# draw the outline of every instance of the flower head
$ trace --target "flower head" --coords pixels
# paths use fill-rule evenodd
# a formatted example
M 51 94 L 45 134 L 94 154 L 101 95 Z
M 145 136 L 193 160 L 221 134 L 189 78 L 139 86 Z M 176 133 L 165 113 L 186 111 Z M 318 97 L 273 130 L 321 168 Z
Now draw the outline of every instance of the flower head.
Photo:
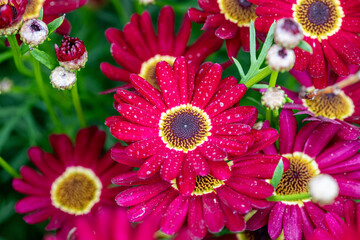
M 234 107 L 245 93 L 246 87 L 242 84 L 237 84 L 235 77 L 229 77 L 221 81 L 222 70 L 219 64 L 205 63 L 195 75 L 192 65 L 188 63 L 183 56 L 175 60 L 173 68 L 165 61 L 158 63 L 156 67 L 156 76 L 159 82 L 160 91 L 153 87 L 144 79 L 136 75 L 131 75 L 131 82 L 140 95 L 120 89 L 115 96 L 115 106 L 121 116 L 108 117 L 105 124 L 109 127 L 112 134 L 117 139 L 130 142 L 126 150 L 128 156 L 139 159 L 131 163 L 141 168 L 138 173 L 140 178 L 148 178 L 160 171 L 161 177 L 168 181 L 178 178 L 185 180 L 184 187 L 179 190 L 185 194 L 193 192 L 196 175 L 204 176 L 208 175 L 212 164 L 216 163 L 218 171 L 216 177 L 220 180 L 228 179 L 229 169 L 225 161 L 232 156 L 239 156 L 256 152 L 277 139 L 277 132 L 273 129 L 256 130 L 251 128 L 257 117 L 257 109 L 251 106 L 241 107 Z M 116 149 L 113 149 L 115 160 L 125 161 L 116 157 Z M 190 168 L 193 172 L 191 178 L 186 176 L 191 173 L 186 170 Z
M 82 41 L 77 38 L 72 38 L 68 36 L 64 36 L 60 46 L 59 48 L 55 43 L 55 51 L 59 62 L 62 67 L 69 71 L 74 71 L 84 67 L 87 60 L 87 58 L 88 54 L 83 41 Z
M 202 10 L 191 8 L 189 10 L 189 16 L 191 20 L 197 23 L 204 23 L 202 30 L 215 30 L 215 34 L 218 38 L 226 40 L 226 47 L 229 58 L 236 57 L 239 50 L 242 47 L 244 51 L 250 51 L 249 30 L 250 22 L 255 20 L 256 18 L 255 10 L 257 6 L 249 1 L 245 0 L 198 0 L 199 5 Z M 264 35 L 257 33 L 257 36 L 263 39 Z
M 360 196 L 360 182 L 358 178 L 360 171 L 360 167 L 351 163 L 359 157 L 360 140 L 356 140 L 350 141 L 340 140 L 335 137 L 341 126 L 336 124 L 316 122 L 309 122 L 297 132 L 297 122 L 291 110 L 282 110 L 279 122 L 279 150 L 281 155 L 290 161 L 290 168 L 284 172 L 280 181 L 274 192 L 273 201 L 269 208 L 258 210 L 247 223 L 247 229 L 254 230 L 259 228 L 268 223 L 268 230 L 271 238 L 276 239 L 284 229 L 285 239 L 302 239 L 303 235 L 307 239 L 312 233 L 315 227 L 321 227 L 324 223 L 324 217 L 327 211 L 338 213 L 342 216 L 344 197 L 358 199 Z M 330 205 L 321 205 L 311 202 L 312 198 L 309 192 L 309 182 L 321 174 L 327 174 L 336 179 L 339 189 L 339 197 L 335 199 L 334 203 Z M 270 146 L 263 151 L 267 154 L 276 154 L 277 150 L 275 146 Z
M 46 24 L 40 20 L 36 19 L 33 19 L 25 21 L 20 30 L 20 36 L 23 42 L 33 47 L 37 46 L 43 43 L 44 41 L 47 37 L 48 33 L 48 29 Z
M 159 228 L 166 234 L 176 234 L 184 224 L 187 228 L 190 239 L 203 239 L 208 230 L 213 233 L 220 232 L 225 225 L 230 231 L 235 232 L 243 231 L 245 227 L 244 214 L 248 213 L 252 208 L 261 209 L 266 207 L 270 204 L 265 199 L 273 193 L 273 187 L 264 180 L 271 178 L 277 164 L 281 157 L 276 155 L 265 155 L 257 154 L 247 157 L 239 157 L 232 159 L 235 163 L 230 162 L 228 166 L 230 177 L 226 180 L 219 179 L 221 169 L 219 168 L 220 162 L 211 162 L 209 165 L 211 169 L 208 175 L 193 175 L 191 168 L 184 167 L 186 175 L 169 182 L 162 180 L 158 173 L 147 179 L 140 179 L 137 172 L 131 172 L 120 175 L 111 181 L 115 184 L 132 187 L 119 193 L 116 198 L 116 202 L 121 206 L 130 207 L 128 211 L 130 221 L 135 222 L 151 219 L 153 225 Z M 194 188 L 190 195 L 181 195 L 181 188 L 187 187 L 183 184 L 187 177 L 195 177 Z M 128 158 L 123 150 L 116 151 L 117 159 Z M 290 165 L 284 159 L 285 169 Z
M 320 175 L 313 177 L 309 182 L 309 191 L 312 198 L 314 202 L 317 202 L 321 204 L 329 204 L 333 203 L 334 199 L 338 196 L 339 192 L 339 188 L 337 183 L 335 179 L 329 175 L 327 174 L 320 174 Z
M 122 68 L 118 68 L 107 63 L 101 63 L 101 70 L 109 79 L 124 82 L 129 82 L 131 73 L 138 74 L 145 79 L 153 86 L 160 89 L 155 77 L 155 67 L 158 62 L 165 61 L 172 65 L 177 57 L 185 56 L 187 60 L 192 62 L 196 68 L 204 61 L 206 57 L 219 49 L 222 45 L 222 41 L 214 36 L 213 31 L 207 31 L 198 38 L 192 45 L 188 46 L 188 43 L 191 31 L 191 22 L 186 14 L 180 28 L 176 36 L 174 33 L 175 16 L 172 7 L 165 7 L 161 9 L 157 23 L 158 27 L 156 33 L 153 26 L 151 18 L 148 12 L 145 12 L 140 16 L 136 14 L 132 16 L 130 23 L 125 25 L 123 31 L 117 29 L 111 28 L 106 31 L 106 36 L 111 45 L 111 53 L 115 60 Z
M 290 71 L 296 80 L 302 84 L 305 88 L 304 93 L 300 95 L 286 89 L 285 90 L 288 96 L 295 102 L 285 104 L 285 108 L 300 110 L 300 113 L 311 115 L 307 120 L 329 122 L 340 125 L 343 129 L 337 134 L 341 137 L 348 140 L 357 139 L 360 135 L 360 128 L 352 123 L 360 124 L 360 110 L 355 106 L 359 106 L 360 100 L 358 97 L 360 84 L 359 82 L 342 88 L 337 87 L 352 78 L 360 78 L 360 76 L 355 74 L 346 78 L 340 77 L 333 72 L 326 76 L 326 89 L 330 89 L 332 91 L 326 91 L 314 88 L 313 83 L 318 82 L 306 72 Z M 359 68 L 352 66 L 350 69 L 352 73 L 356 73 Z M 306 97 L 310 94 L 314 96 Z
M 264 106 L 272 110 L 282 108 L 284 104 L 286 101 L 286 96 L 284 91 L 279 88 L 277 88 L 273 87 L 275 88 L 270 88 L 266 90 L 261 98 L 261 101 Z
M 300 25 L 305 36 L 304 40 L 313 47 L 313 55 L 298 48 L 295 48 L 296 62 L 294 66 L 294 70 L 301 71 L 308 70 L 311 76 L 315 78 L 322 78 L 327 72 L 328 63 L 338 75 L 345 76 L 349 74 L 349 69 L 348 64 L 360 65 L 360 47 L 358 43 L 360 30 L 358 26 L 360 23 L 360 16 L 358 15 L 359 1 L 333 0 L 298 0 L 294 1 L 282 0 L 250 0 L 253 4 L 260 4 L 255 11 L 258 16 L 255 22 L 255 26 L 258 31 L 266 33 L 274 21 L 283 18 L 291 18 Z M 323 79 L 318 82 L 314 82 L 316 88 L 322 88 L 326 83 L 326 79 Z
M 73 85 L 74 85 L 76 81 L 76 77 L 75 73 L 68 71 L 62 67 L 56 67 L 51 73 L 50 77 L 52 86 L 60 90 L 71 89 Z
M 54 150 L 54 154 L 47 153 L 37 147 L 32 147 L 28 152 L 29 157 L 38 169 L 38 172 L 27 166 L 22 167 L 20 171 L 22 179 L 13 179 L 13 185 L 14 189 L 28 196 L 19 201 L 14 208 L 18 213 L 27 214 L 24 219 L 27 223 L 32 224 L 41 222 L 51 218 L 50 222 L 46 228 L 48 230 L 60 229 L 60 234 L 65 240 L 68 233 L 75 225 L 75 220 L 80 216 L 90 216 L 95 209 L 106 204 L 112 204 L 117 189 L 108 188 L 112 176 L 111 172 L 121 172 L 128 171 L 130 168 L 114 163 L 112 160 L 108 151 L 103 157 L 101 154 L 105 140 L 105 133 L 94 127 L 80 130 L 77 135 L 75 145 L 73 145 L 70 139 L 65 135 L 54 135 L 50 136 L 50 143 Z M 105 171 L 108 169 L 113 169 L 110 171 Z

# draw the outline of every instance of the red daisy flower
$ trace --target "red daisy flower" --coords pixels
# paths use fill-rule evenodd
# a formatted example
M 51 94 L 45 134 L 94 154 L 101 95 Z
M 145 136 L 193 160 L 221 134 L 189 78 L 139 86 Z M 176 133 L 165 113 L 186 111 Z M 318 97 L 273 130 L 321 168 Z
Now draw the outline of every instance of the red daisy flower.
M 166 61 L 158 63 L 156 67 L 156 77 L 159 83 L 160 91 L 151 86 L 145 79 L 133 74 L 130 78 L 134 87 L 142 96 L 119 88 L 115 97 L 115 106 L 121 116 L 109 117 L 105 123 L 110 129 L 111 134 L 119 140 L 132 142 L 126 149 L 127 155 L 139 159 L 130 161 L 132 166 L 140 167 L 139 174 L 140 179 L 149 177 L 160 171 L 162 179 L 170 181 L 177 177 L 184 179 L 187 186 L 180 190 L 188 194 L 193 192 L 196 175 L 206 176 L 212 168 L 216 166 L 218 173 L 217 178 L 224 181 L 229 175 L 229 169 L 225 161 L 228 157 L 254 153 L 274 142 L 277 138 L 277 131 L 273 129 L 256 130 L 251 128 L 257 117 L 257 108 L 250 106 L 235 106 L 246 92 L 246 87 L 242 84 L 237 85 L 237 80 L 233 77 L 229 77 L 221 81 L 222 69 L 220 64 L 204 63 L 195 76 L 192 65 L 187 63 L 183 56 L 175 60 L 173 69 Z M 117 157 L 117 149 L 113 148 L 112 153 L 115 160 L 129 164 L 127 160 Z
M 115 173 L 127 171 L 131 169 L 115 163 L 111 158 L 109 150 L 105 155 L 101 157 L 106 135 L 104 131 L 100 131 L 95 127 L 83 129 L 78 132 L 74 147 L 68 135 L 50 135 L 50 143 L 54 150 L 54 154 L 47 153 L 37 147 L 30 148 L 28 152 L 29 158 L 39 171 L 36 171 L 29 167 L 23 166 L 20 171 L 22 179 L 13 179 L 13 186 L 15 190 L 24 194 L 28 195 L 16 204 L 15 209 L 18 213 L 27 214 L 24 219 L 27 223 L 32 224 L 38 223 L 46 220 L 50 217 L 50 221 L 45 230 L 51 230 L 60 229 L 60 233 L 61 239 L 66 239 L 66 236 L 70 229 L 74 227 L 75 221 L 78 217 L 91 214 L 95 209 L 106 204 L 113 204 L 115 195 L 118 190 L 117 188 L 108 188 L 111 179 Z
M 283 18 L 292 18 L 301 25 L 305 36 L 304 40 L 312 46 L 313 50 L 313 55 L 295 47 L 296 61 L 294 69 L 298 71 L 303 71 L 307 69 L 312 77 L 319 78 L 325 75 L 328 63 L 338 75 L 344 76 L 349 74 L 348 63 L 360 65 L 360 38 L 358 35 L 360 32 L 360 15 L 358 14 L 360 7 L 360 1 L 334 0 L 249 0 L 258 6 L 255 12 L 259 16 L 255 22 L 255 28 L 261 32 L 267 32 L 271 24 L 276 20 Z M 321 88 L 327 83 L 319 79 L 320 83 L 314 87 Z
M 44 0 L 9 0 L 7 1 L 2 1 L 0 4 L 0 35 L 10 35 L 16 33 L 19 29 L 23 21 L 34 18 L 38 18 L 42 6 L 44 10 L 43 20 L 45 23 L 49 23 L 60 16 L 62 14 L 67 13 L 76 9 L 84 5 L 88 0 L 80 0 L 76 1 L 68 0 L 46 0 L 44 3 Z M 58 33 L 63 34 L 69 34 L 71 26 L 66 19 L 63 24 L 57 30 Z
M 325 223 L 326 229 L 318 228 L 314 231 L 313 235 L 310 240 L 355 240 L 359 239 L 360 229 L 360 204 L 355 202 L 351 200 L 347 200 L 344 205 L 344 220 L 338 215 L 334 213 L 327 213 L 325 216 Z
M 360 145 L 360 140 L 348 141 L 340 140 L 334 138 L 340 127 L 336 124 L 316 122 L 308 123 L 297 132 L 297 122 L 291 110 L 283 110 L 280 115 L 279 124 L 279 144 L 280 154 L 285 157 L 290 161 L 290 168 L 284 172 L 279 184 L 274 191 L 274 198 L 279 199 L 274 202 L 267 209 L 258 210 L 254 216 L 247 222 L 247 230 L 254 230 L 268 224 L 268 230 L 271 238 L 275 239 L 284 231 L 285 239 L 301 240 L 304 235 L 307 239 L 312 233 L 316 227 L 324 228 L 325 225 L 324 218 L 326 211 L 334 212 L 343 216 L 343 209 L 344 197 L 360 199 L 360 167 L 357 163 L 360 156 L 358 152 Z M 320 174 L 327 174 L 332 176 L 336 180 L 339 187 L 339 193 L 338 197 L 332 205 L 321 205 L 311 202 L 311 198 L 298 198 L 290 200 L 281 200 L 281 197 L 297 194 L 304 194 L 308 193 L 308 185 L 310 180 Z M 267 154 L 276 154 L 278 149 L 273 145 L 263 150 Z
M 255 21 L 256 17 L 255 10 L 256 6 L 249 1 L 245 0 L 198 0 L 199 6 L 204 10 L 202 11 L 194 8 L 190 8 L 188 13 L 191 20 L 197 23 L 204 23 L 203 30 L 213 29 L 215 30 L 215 34 L 218 38 L 226 40 L 227 51 L 229 58 L 236 57 L 239 50 L 242 47 L 244 51 L 250 52 L 249 32 L 249 28 L 251 20 Z M 257 33 L 257 37 L 264 38 L 265 35 Z
M 233 165 L 231 161 L 227 167 L 230 177 L 226 180 L 220 180 L 222 169 L 217 167 L 222 162 L 210 162 L 210 173 L 204 176 L 196 175 L 195 177 L 194 190 L 188 195 L 184 195 L 180 193 L 181 188 L 186 187 L 183 184 L 185 180 L 192 173 L 191 169 L 187 169 L 185 173 L 190 173 L 182 178 L 178 178 L 170 182 L 162 180 L 159 174 L 156 174 L 150 178 L 146 179 L 140 179 L 137 172 L 128 172 L 112 179 L 112 183 L 124 186 L 135 186 L 119 193 L 115 200 L 120 206 L 131 207 L 128 211 L 130 221 L 135 222 L 151 219 L 154 225 L 159 227 L 166 234 L 174 234 L 178 232 L 185 223 L 192 239 L 202 239 L 206 234 L 208 230 L 213 233 L 220 232 L 225 225 L 230 231 L 235 232 L 243 231 L 245 227 L 245 223 L 243 215 L 249 212 L 253 208 L 266 208 L 270 203 L 265 199 L 272 195 L 274 188 L 264 180 L 271 178 L 276 167 L 281 157 L 278 155 L 263 155 L 257 154 L 249 157 L 239 157 L 234 159 L 237 163 Z M 119 160 L 121 157 L 128 158 L 124 150 L 116 152 Z M 285 158 L 285 166 L 288 168 L 289 164 Z
M 205 32 L 195 43 L 188 47 L 187 46 L 191 31 L 191 22 L 186 14 L 177 35 L 174 35 L 174 10 L 170 7 L 163 7 L 160 12 L 158 22 L 157 34 L 155 33 L 149 13 L 145 11 L 142 15 L 134 14 L 131 19 L 130 23 L 126 24 L 123 31 L 113 28 L 108 29 L 105 34 L 108 40 L 111 44 L 111 53 L 115 60 L 122 68 L 115 67 L 108 63 L 101 63 L 100 67 L 103 73 L 110 79 L 114 81 L 130 82 L 130 74 L 134 73 L 139 75 L 155 87 L 158 88 L 158 84 L 155 78 L 155 67 L 158 62 L 165 61 L 172 65 L 176 57 L 184 56 L 197 67 L 204 61 L 207 56 L 221 48 L 222 42 L 214 36 L 212 31 Z M 104 92 L 114 92 L 114 89 Z
M 341 124 L 342 130 L 337 134 L 341 137 L 348 140 L 352 140 L 357 139 L 360 135 L 360 128 L 350 123 L 360 124 L 360 84 L 359 82 L 355 84 L 333 92 L 318 95 L 311 99 L 301 99 L 297 93 L 284 89 L 289 97 L 295 102 L 285 104 L 284 108 L 300 110 L 299 114 L 307 114 L 311 116 L 308 120 L 331 122 L 335 124 Z M 290 71 L 296 80 L 302 84 L 307 90 L 312 91 L 314 90 L 312 78 L 305 70 L 304 72 Z M 346 78 L 337 76 L 334 72 L 330 72 L 326 81 L 328 87 L 341 82 Z M 360 68 L 352 66 L 349 71 L 352 73 L 356 73 Z

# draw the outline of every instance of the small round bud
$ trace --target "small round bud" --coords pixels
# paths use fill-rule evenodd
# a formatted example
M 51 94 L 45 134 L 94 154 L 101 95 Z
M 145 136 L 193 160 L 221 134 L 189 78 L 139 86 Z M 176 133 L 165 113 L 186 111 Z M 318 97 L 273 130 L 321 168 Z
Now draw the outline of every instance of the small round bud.
M 51 83 L 53 87 L 58 89 L 61 90 L 67 89 L 71 89 L 73 85 L 74 85 L 76 81 L 76 77 L 75 73 L 68 71 L 62 67 L 60 66 L 59 66 L 52 71 L 50 77 Z
M 303 32 L 301 27 L 296 21 L 291 18 L 284 18 L 277 21 L 274 34 L 274 39 L 277 44 L 285 48 L 293 48 L 297 46 L 303 38 L 304 37 Z
M 266 90 L 261 98 L 262 105 L 272 110 L 280 108 L 282 108 L 286 101 L 286 96 L 284 91 L 279 88 L 274 87 Z
M 62 67 L 69 71 L 75 71 L 85 66 L 86 61 L 87 63 L 87 58 L 88 54 L 83 41 L 82 41 L 77 38 L 72 38 L 68 36 L 64 36 L 63 41 L 62 39 L 61 44 L 59 48 L 55 43 L 55 51 L 59 62 Z
M 146 5 L 155 3 L 155 0 L 140 0 L 140 3 Z
M 48 32 L 48 28 L 46 24 L 42 21 L 38 19 L 32 19 L 25 21 L 20 30 L 19 33 L 22 40 L 24 42 L 28 45 L 35 47 L 43 43 L 46 38 L 47 38 Z
M 275 44 L 269 50 L 266 57 L 267 63 L 270 68 L 275 71 L 287 71 L 291 70 L 294 65 L 295 61 L 295 54 L 293 50 L 291 49 L 287 49 Z
M 0 82 L 0 94 L 1 94 L 5 93 L 10 92 L 11 89 L 13 85 L 13 83 L 10 79 L 6 78 L 5 78 L 1 81 Z
M 332 177 L 330 175 L 324 174 L 320 174 L 310 180 L 309 185 L 310 195 L 311 195 L 314 202 L 317 202 L 321 204 L 328 204 L 332 203 L 339 193 L 339 187 L 336 180 Z
M 257 122 L 253 125 L 253 129 L 260 130 L 262 129 L 264 122 L 263 121 L 259 121 Z

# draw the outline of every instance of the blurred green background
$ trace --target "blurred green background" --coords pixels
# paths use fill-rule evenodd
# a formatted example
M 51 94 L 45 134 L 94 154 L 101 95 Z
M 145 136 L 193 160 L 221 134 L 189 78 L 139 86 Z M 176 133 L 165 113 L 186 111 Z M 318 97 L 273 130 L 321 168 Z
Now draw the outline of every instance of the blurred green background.
M 109 133 L 104 124 L 106 117 L 118 114 L 113 108 L 113 94 L 99 95 L 101 91 L 120 85 L 107 79 L 102 73 L 99 67 L 100 63 L 105 61 L 116 65 L 110 54 L 110 46 L 104 35 L 105 30 L 110 27 L 122 28 L 134 12 L 149 11 L 154 21 L 156 21 L 160 8 L 165 5 L 172 5 L 176 13 L 177 30 L 183 16 L 187 11 L 189 7 L 198 7 L 196 0 L 175 0 L 157 1 L 156 5 L 142 6 L 133 0 L 122 0 L 100 1 L 90 0 L 89 4 L 67 15 L 72 25 L 71 37 L 77 37 L 84 41 L 89 54 L 88 61 L 85 68 L 78 75 L 78 88 L 83 109 L 88 125 L 95 125 L 107 132 L 107 140 L 106 149 L 110 148 L 116 141 Z M 13 60 L 9 54 L 10 50 L 0 40 L 0 81 L 7 79 L 14 83 L 10 92 L 0 94 L 0 154 L 17 172 L 22 165 L 31 165 L 27 156 L 27 151 L 30 146 L 39 146 L 47 151 L 51 151 L 48 141 L 48 137 L 55 132 L 55 127 L 48 115 L 45 103 L 43 102 L 35 80 L 24 76 L 17 72 Z M 14 212 L 14 205 L 22 196 L 13 190 L 11 184 L 12 177 L 0 168 L 0 240 L 42 239 L 45 233 L 44 228 L 46 224 L 28 225 L 23 221 L 22 216 Z M 66 133 L 73 139 L 80 126 L 73 105 L 70 91 L 59 91 L 51 86 L 49 82 L 50 71 L 42 66 L 43 77 L 47 91 Z M 260 119 L 264 116 L 264 109 L 260 104 L 260 93 L 250 90 L 240 104 L 245 105 L 254 105 L 259 109 Z M 53 33 L 50 41 L 43 43 L 39 48 L 54 56 L 54 43 L 60 44 L 62 37 Z M 299 88 L 298 84 L 286 73 L 279 76 L 281 84 L 289 87 L 294 90 Z M 221 50 L 208 58 L 215 62 L 223 62 L 228 60 L 224 44 Z M 249 65 L 249 54 L 241 51 L 238 58 L 246 70 Z M 193 31 L 191 37 L 191 43 L 199 36 L 201 25 L 193 24 Z M 224 73 L 223 77 L 232 75 L 239 79 L 239 75 L 235 67 L 231 66 Z M 30 56 L 25 56 L 25 65 L 31 61 Z

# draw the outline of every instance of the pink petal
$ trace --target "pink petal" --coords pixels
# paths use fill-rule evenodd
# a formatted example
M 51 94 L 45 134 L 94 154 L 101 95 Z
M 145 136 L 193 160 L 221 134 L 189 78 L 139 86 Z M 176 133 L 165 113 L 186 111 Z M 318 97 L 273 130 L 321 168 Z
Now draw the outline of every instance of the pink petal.
M 128 104 L 122 104 L 120 103 L 117 107 L 117 111 L 125 118 L 129 121 L 144 126 L 152 128 L 158 128 L 160 119 L 160 117 L 135 106 Z
M 258 113 L 257 109 L 255 107 L 249 106 L 238 106 L 240 107 L 235 107 L 225 111 L 222 113 L 216 116 L 212 119 L 212 124 L 215 125 L 223 125 L 236 122 L 240 123 L 243 121 L 250 119 L 254 117 L 257 117 Z
M 165 150 L 153 156 L 146 160 L 146 161 L 140 168 L 138 172 L 138 176 L 141 178 L 147 178 L 154 175 L 155 174 L 160 171 L 161 166 L 164 161 L 164 156 L 166 156 L 170 150 Z
M 165 61 L 161 61 L 156 65 L 156 69 L 155 72 L 157 80 L 158 80 L 162 95 L 168 108 L 171 108 L 180 105 L 180 97 L 178 89 L 178 81 L 177 76 L 175 76 L 173 71 L 170 65 Z
M 105 62 L 104 62 L 100 64 L 100 68 L 104 75 L 111 80 L 116 81 L 126 82 L 130 82 L 130 72 L 123 69 L 121 69 L 110 64 Z
M 280 152 L 281 154 L 292 153 L 293 144 L 297 130 L 297 123 L 296 119 L 293 115 L 293 114 L 292 110 L 285 110 L 285 109 L 281 111 L 279 119 L 279 142 Z
M 161 167 L 160 173 L 162 178 L 163 179 L 169 181 L 173 180 L 174 179 L 179 175 L 181 167 L 183 163 L 184 154 L 182 151 L 170 150 L 163 156 L 164 162 Z
M 211 194 L 206 194 L 202 196 L 203 207 L 205 224 L 210 232 L 215 233 L 219 232 L 223 229 L 224 225 L 224 217 L 223 212 L 220 206 L 219 200 L 215 193 L 209 193 Z
M 198 148 L 204 157 L 205 157 L 210 160 L 217 161 L 224 161 L 227 157 L 228 156 L 226 152 L 208 141 L 206 142 L 200 146 Z
M 166 234 L 170 235 L 175 233 L 178 232 L 184 222 L 188 212 L 189 201 L 189 197 L 182 196 L 180 195 L 170 204 L 168 208 L 161 221 L 161 231 L 162 231 Z
M 165 55 L 170 55 L 172 54 L 175 40 L 174 33 L 174 26 L 175 16 L 174 12 L 172 8 L 168 6 L 166 6 L 161 9 L 159 16 L 158 23 L 158 47 L 160 54 Z
M 123 141 L 139 141 L 145 139 L 149 139 L 157 137 L 159 134 L 159 130 L 154 128 L 144 127 L 139 125 L 124 121 L 118 121 L 111 124 L 110 129 L 111 134 L 116 138 Z
M 248 213 L 251 209 L 252 208 L 248 201 L 246 201 L 244 197 L 239 193 L 233 190 L 229 187 L 225 185 L 215 189 L 215 191 L 222 202 L 230 208 L 238 213 L 243 214 L 244 214 Z
M 190 198 L 189 206 L 188 223 L 189 231 L 192 237 L 197 239 L 201 239 L 205 237 L 207 230 L 205 225 L 205 221 L 203 215 L 203 207 L 201 199 L 201 197 L 195 196 Z
M 133 143 L 126 148 L 126 153 L 131 157 L 144 158 L 155 155 L 160 150 L 165 148 L 165 145 L 159 136 L 158 138 L 153 138 Z
M 282 231 L 283 225 L 283 218 L 286 206 L 288 206 L 280 202 L 277 202 L 272 209 L 269 216 L 268 227 L 268 231 L 271 238 L 274 239 L 278 238 Z

